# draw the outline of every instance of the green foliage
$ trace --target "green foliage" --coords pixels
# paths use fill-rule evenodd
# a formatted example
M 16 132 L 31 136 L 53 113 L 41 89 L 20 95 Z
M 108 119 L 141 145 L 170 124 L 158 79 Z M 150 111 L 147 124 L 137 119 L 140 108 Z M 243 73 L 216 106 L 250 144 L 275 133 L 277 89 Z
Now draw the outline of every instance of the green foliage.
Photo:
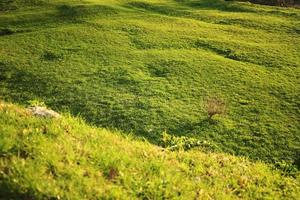
M 274 164 L 275 169 L 279 169 L 282 173 L 283 175 L 294 176 L 298 175 L 299 173 L 297 166 L 293 163 L 289 163 L 284 161 L 279 161 Z
M 281 171 L 274 169 L 270 166 L 260 162 L 251 162 L 245 158 L 218 153 L 204 153 L 197 149 L 193 149 L 187 152 L 181 151 L 169 151 L 142 141 L 126 138 L 118 132 L 88 126 L 81 120 L 67 116 L 57 119 L 36 118 L 25 109 L 11 104 L 0 102 L 0 199 L 89 199 L 195 199 L 199 198 L 210 199 L 297 199 L 300 194 L 300 175 L 296 174 L 292 177 L 284 176 Z M 177 138 L 180 144 L 185 143 L 184 147 L 194 144 L 193 140 Z M 165 134 L 166 137 L 172 137 Z
M 189 150 L 196 147 L 201 147 L 202 150 L 217 151 L 218 149 L 218 147 L 216 145 L 212 144 L 209 142 L 204 140 L 204 141 L 199 140 L 191 137 L 183 136 L 179 136 L 181 137 L 171 135 L 166 132 L 163 132 L 161 138 L 161 140 L 160 145 L 172 151 L 177 150 L 184 151 Z
M 43 102 L 35 99 L 33 100 L 29 100 L 28 102 L 29 106 L 34 106 L 32 107 L 37 106 L 46 107 L 46 104 Z

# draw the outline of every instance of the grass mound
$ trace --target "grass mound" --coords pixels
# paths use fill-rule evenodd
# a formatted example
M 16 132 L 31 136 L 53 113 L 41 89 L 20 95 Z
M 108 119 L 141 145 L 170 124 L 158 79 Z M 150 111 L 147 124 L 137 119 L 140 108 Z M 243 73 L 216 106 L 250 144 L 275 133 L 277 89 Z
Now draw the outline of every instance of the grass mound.
M 137 141 L 130 137 L 123 136 L 119 133 L 109 131 L 105 129 L 90 127 L 81 120 L 66 115 L 62 118 L 54 119 L 37 118 L 21 107 L 1 102 L 0 107 L 0 198 L 11 199 L 194 199 L 228 199 L 232 198 L 253 199 L 271 198 L 276 199 L 296 199 L 300 194 L 300 176 L 290 177 L 283 176 L 280 172 L 263 163 L 257 162 L 253 163 L 244 158 L 238 158 L 224 154 L 206 153 L 199 151 L 179 151 L 171 152 L 145 142 Z

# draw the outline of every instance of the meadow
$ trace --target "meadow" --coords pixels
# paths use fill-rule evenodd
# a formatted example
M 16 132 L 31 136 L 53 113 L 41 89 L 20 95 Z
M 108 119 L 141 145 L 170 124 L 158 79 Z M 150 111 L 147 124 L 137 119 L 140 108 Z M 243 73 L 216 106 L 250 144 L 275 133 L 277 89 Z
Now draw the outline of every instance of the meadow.
M 176 141 L 191 143 L 187 149 L 190 156 L 198 153 L 207 157 L 203 152 L 239 156 L 246 157 L 253 162 L 265 162 L 284 170 L 288 169 L 299 170 L 300 164 L 300 30 L 300 9 L 257 5 L 246 2 L 211 0 L 62 0 L 5 0 L 0 3 L 0 99 L 25 106 L 30 101 L 44 102 L 47 106 L 59 112 L 67 113 L 83 119 L 90 125 L 103 128 L 126 135 L 153 145 L 165 147 L 164 138 L 171 138 L 169 143 L 176 146 Z M 211 98 L 221 99 L 226 104 L 226 113 L 209 118 L 204 102 Z M 193 143 L 210 144 L 199 147 Z

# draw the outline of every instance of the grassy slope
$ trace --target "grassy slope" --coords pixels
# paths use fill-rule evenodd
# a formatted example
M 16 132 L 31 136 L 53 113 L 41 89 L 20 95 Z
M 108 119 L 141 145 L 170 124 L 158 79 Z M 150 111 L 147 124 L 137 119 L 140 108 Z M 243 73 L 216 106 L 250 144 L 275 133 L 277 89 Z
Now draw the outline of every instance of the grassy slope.
M 170 134 L 192 136 L 215 143 L 223 151 L 270 161 L 285 159 L 290 162 L 299 162 L 300 135 L 299 110 L 299 79 L 300 45 L 299 28 L 300 10 L 259 6 L 254 5 L 219 1 L 158 0 L 138 1 L 114 0 L 95 1 L 76 1 L 53 1 L 44 4 L 34 3 L 16 4 L 20 8 L 0 13 L 0 25 L 3 33 L 8 28 L 12 34 L 3 34 L 0 38 L 0 95 L 7 100 L 22 103 L 32 99 L 38 99 L 58 110 L 70 109 L 72 113 L 81 115 L 90 122 L 106 127 L 112 127 L 143 136 L 156 143 L 161 132 L 165 130 Z M 226 116 L 216 118 L 216 123 L 209 123 L 203 107 L 203 100 L 209 96 L 219 96 L 228 102 L 228 112 Z
M 152 145 L 146 142 L 132 140 L 131 138 L 122 136 L 118 133 L 88 126 L 81 120 L 66 116 L 60 119 L 45 119 L 37 118 L 21 107 L 1 102 L 0 110 L 0 199 L 95 199 L 194 199 L 234 199 L 238 198 L 245 199 L 296 199 L 300 194 L 300 176 L 295 178 L 282 176 L 279 171 L 274 170 L 265 164 L 259 162 L 253 163 L 244 158 L 239 158 L 223 154 L 203 153 L 199 151 L 181 152 L 172 152 Z

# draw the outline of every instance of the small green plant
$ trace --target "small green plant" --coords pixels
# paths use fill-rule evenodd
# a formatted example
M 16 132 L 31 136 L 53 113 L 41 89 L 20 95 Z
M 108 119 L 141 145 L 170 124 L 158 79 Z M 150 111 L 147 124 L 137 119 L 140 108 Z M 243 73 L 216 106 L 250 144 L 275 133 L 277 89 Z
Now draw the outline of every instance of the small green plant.
M 29 100 L 28 102 L 29 106 L 33 107 L 38 106 L 42 107 L 46 107 L 46 104 L 42 101 L 40 101 L 35 99 L 33 100 Z
M 283 175 L 291 176 L 295 176 L 296 178 L 296 176 L 299 172 L 296 165 L 292 163 L 287 162 L 287 161 L 282 160 L 280 161 L 275 162 L 274 167 L 274 169 L 276 169 L 280 170 Z
M 224 101 L 223 100 L 216 97 L 212 97 L 214 98 L 208 98 L 205 103 L 205 108 L 209 119 L 213 119 L 211 118 L 216 115 L 220 115 L 225 114 L 226 110 L 226 105 Z
M 217 148 L 217 146 L 205 140 L 203 141 L 199 140 L 195 138 L 183 136 L 177 137 L 179 136 L 173 136 L 164 131 L 161 136 L 161 145 L 166 148 L 173 151 L 177 150 L 184 151 L 189 150 L 195 147 L 203 147 L 203 149 L 212 150 L 216 150 Z

